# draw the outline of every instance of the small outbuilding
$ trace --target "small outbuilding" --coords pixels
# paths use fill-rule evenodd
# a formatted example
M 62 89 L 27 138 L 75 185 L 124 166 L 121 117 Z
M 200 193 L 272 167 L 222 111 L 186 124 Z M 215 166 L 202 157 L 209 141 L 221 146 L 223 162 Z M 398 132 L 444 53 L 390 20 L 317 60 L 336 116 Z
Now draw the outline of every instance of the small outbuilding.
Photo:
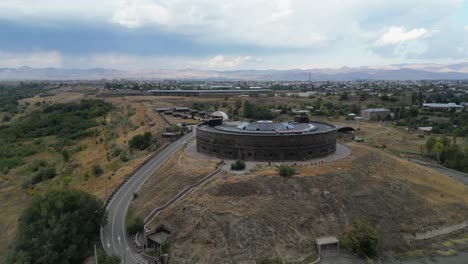
M 321 257 L 334 256 L 338 255 L 340 247 L 339 246 L 339 241 L 336 237 L 332 236 L 328 236 L 330 237 L 325 237 L 317 238 L 316 240 L 317 248 L 318 252 Z
M 364 120 L 384 120 L 386 117 L 391 115 L 391 111 L 389 109 L 383 108 L 370 108 L 361 111 L 361 115 Z
M 146 241 L 146 250 L 155 252 L 157 255 L 161 255 L 165 253 L 163 248 L 167 240 L 170 236 L 172 232 L 170 229 L 163 225 L 160 225 L 154 229 L 149 231 L 145 233 Z

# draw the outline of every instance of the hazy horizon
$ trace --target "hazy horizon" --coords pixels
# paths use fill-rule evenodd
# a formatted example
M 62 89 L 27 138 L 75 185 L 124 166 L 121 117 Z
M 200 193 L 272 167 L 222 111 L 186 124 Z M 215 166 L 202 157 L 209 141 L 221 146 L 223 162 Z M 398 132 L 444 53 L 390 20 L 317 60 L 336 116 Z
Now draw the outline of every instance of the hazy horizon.
M 373 1 L 369 0 L 329 1 L 325 2 L 298 0 L 215 1 L 211 0 L 193 1 L 183 0 L 171 1 L 149 0 L 116 0 L 67 2 L 52 0 L 16 0 L 0 2 L 0 31 L 4 36 L 0 44 L 0 68 L 29 66 L 35 68 L 105 68 L 123 70 L 168 69 L 234 70 L 301 69 L 382 66 L 406 63 L 411 64 L 427 63 L 450 64 L 468 62 L 468 1 L 456 0 Z

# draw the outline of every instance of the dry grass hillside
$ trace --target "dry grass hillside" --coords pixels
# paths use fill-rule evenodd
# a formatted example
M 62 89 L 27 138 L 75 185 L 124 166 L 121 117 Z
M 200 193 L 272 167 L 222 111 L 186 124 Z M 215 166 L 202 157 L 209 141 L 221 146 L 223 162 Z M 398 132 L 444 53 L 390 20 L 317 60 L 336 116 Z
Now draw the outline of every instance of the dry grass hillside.
M 42 193 L 53 188 L 78 188 L 95 195 L 104 201 L 132 170 L 137 167 L 156 150 L 168 143 L 160 135 L 164 127 L 164 121 L 152 109 L 159 104 L 157 97 L 136 97 L 100 98 L 113 104 L 114 108 L 103 120 L 98 120 L 100 124 L 97 128 L 99 132 L 98 137 L 88 137 L 80 140 L 65 148 L 71 153 L 71 159 L 65 163 L 61 155 L 51 147 L 58 141 L 53 136 L 41 139 L 41 151 L 35 155 L 25 158 L 25 164 L 12 170 L 7 174 L 0 173 L 0 231 L 3 235 L 0 241 L 0 264 L 6 255 L 9 246 L 13 240 L 16 233 L 17 220 L 23 209 L 34 195 Z M 41 106 L 36 105 L 39 101 L 48 105 L 58 103 L 77 103 L 83 99 L 96 99 L 96 95 L 87 95 L 86 90 L 82 93 L 64 88 L 55 92 L 54 96 L 42 98 L 38 96 L 18 101 L 20 105 L 27 105 L 25 112 L 17 114 L 14 118 L 26 115 L 32 111 L 39 110 Z M 57 169 L 58 176 L 54 178 L 40 183 L 31 188 L 23 188 L 22 183 L 27 174 L 26 170 L 33 161 L 41 159 L 46 160 Z M 143 133 L 149 131 L 159 140 L 155 146 L 145 151 L 131 151 L 127 143 L 134 135 Z M 113 156 L 112 151 L 117 148 L 124 150 L 128 155 L 129 161 L 123 161 L 117 156 Z M 103 174 L 98 177 L 92 176 L 91 169 L 96 163 L 103 168 Z
M 404 244 L 403 233 L 412 233 L 464 221 L 468 215 L 468 187 L 452 179 L 422 167 L 367 146 L 351 144 L 353 154 L 348 158 L 332 163 L 298 168 L 298 174 L 290 178 L 279 177 L 274 167 L 258 167 L 249 175 L 219 175 L 202 186 L 172 208 L 158 216 L 158 222 L 168 224 L 175 232 L 171 239 L 170 256 L 175 263 L 254 263 L 261 258 L 275 258 L 290 262 L 301 262 L 316 258 L 314 244 L 315 238 L 328 235 L 340 236 L 353 217 L 363 217 L 376 226 L 379 232 L 384 250 L 401 250 Z
M 180 150 L 171 158 L 155 173 L 148 179 L 138 192 L 138 197 L 132 202 L 132 207 L 136 213 L 144 218 L 155 208 L 164 205 L 167 201 L 178 193 L 187 186 L 195 183 L 208 174 L 215 170 L 218 160 L 200 160 L 185 154 L 183 150 Z

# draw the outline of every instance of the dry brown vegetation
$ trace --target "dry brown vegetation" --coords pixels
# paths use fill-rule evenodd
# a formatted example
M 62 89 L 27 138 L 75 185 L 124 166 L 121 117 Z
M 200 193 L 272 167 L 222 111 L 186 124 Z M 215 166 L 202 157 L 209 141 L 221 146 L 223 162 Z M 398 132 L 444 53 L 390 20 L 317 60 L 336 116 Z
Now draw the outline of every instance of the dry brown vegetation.
M 205 159 L 198 159 L 190 156 L 182 150 L 180 150 L 171 158 L 155 173 L 147 180 L 138 193 L 138 198 L 133 201 L 132 207 L 136 213 L 140 215 L 144 218 L 155 208 L 161 206 L 180 191 L 187 186 L 195 183 L 208 174 L 215 170 L 216 165 L 219 160 L 215 159 L 211 160 Z
M 468 187 L 452 179 L 425 168 L 364 145 L 351 144 L 353 153 L 350 157 L 331 163 L 312 166 L 297 167 L 298 174 L 290 178 L 279 177 L 275 166 L 259 166 L 251 173 L 247 175 L 222 174 L 214 178 L 158 217 L 158 222 L 167 224 L 176 230 L 171 239 L 171 257 L 173 261 L 183 263 L 218 263 L 223 262 L 254 263 L 260 258 L 278 258 L 285 261 L 298 262 L 315 258 L 314 242 L 317 237 L 328 235 L 340 236 L 353 217 L 358 216 L 366 219 L 376 226 L 379 232 L 384 250 L 401 250 L 405 244 L 402 233 L 412 233 L 464 221 L 468 212 Z

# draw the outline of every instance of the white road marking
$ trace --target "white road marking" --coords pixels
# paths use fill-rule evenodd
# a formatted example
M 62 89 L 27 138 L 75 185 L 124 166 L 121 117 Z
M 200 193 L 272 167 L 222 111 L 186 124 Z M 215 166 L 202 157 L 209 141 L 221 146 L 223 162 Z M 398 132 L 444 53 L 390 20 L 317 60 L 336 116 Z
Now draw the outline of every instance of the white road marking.
M 133 188 L 138 183 L 136 191 L 138 191 L 150 175 L 144 177 L 140 177 L 146 175 L 150 171 L 156 172 L 177 150 L 181 146 L 180 142 L 176 142 L 165 150 L 161 153 L 155 156 L 153 160 L 146 165 L 148 166 L 144 166 L 137 171 L 133 178 L 133 184 L 132 182 L 129 188 L 128 185 L 131 181 L 130 181 L 123 185 L 121 189 L 116 193 L 108 204 L 107 209 L 111 208 L 116 202 L 117 204 L 116 208 L 119 208 L 121 204 L 128 194 Z M 117 216 L 118 210 L 113 210 L 113 213 L 111 229 L 112 243 L 114 251 L 118 254 L 119 253 L 114 242 L 114 233 L 115 221 Z M 122 228 L 124 241 L 128 250 L 128 245 L 125 232 L 125 219 L 124 219 Z M 129 199 L 129 202 L 124 210 L 124 215 L 126 215 L 131 199 Z M 138 262 L 143 263 L 135 258 L 132 251 L 129 250 L 131 257 Z M 122 247 L 122 244 L 119 235 L 118 240 Z M 128 189 L 121 196 L 123 189 Z M 109 240 L 108 242 L 108 247 L 110 247 Z M 121 195 L 120 199 L 117 198 Z

